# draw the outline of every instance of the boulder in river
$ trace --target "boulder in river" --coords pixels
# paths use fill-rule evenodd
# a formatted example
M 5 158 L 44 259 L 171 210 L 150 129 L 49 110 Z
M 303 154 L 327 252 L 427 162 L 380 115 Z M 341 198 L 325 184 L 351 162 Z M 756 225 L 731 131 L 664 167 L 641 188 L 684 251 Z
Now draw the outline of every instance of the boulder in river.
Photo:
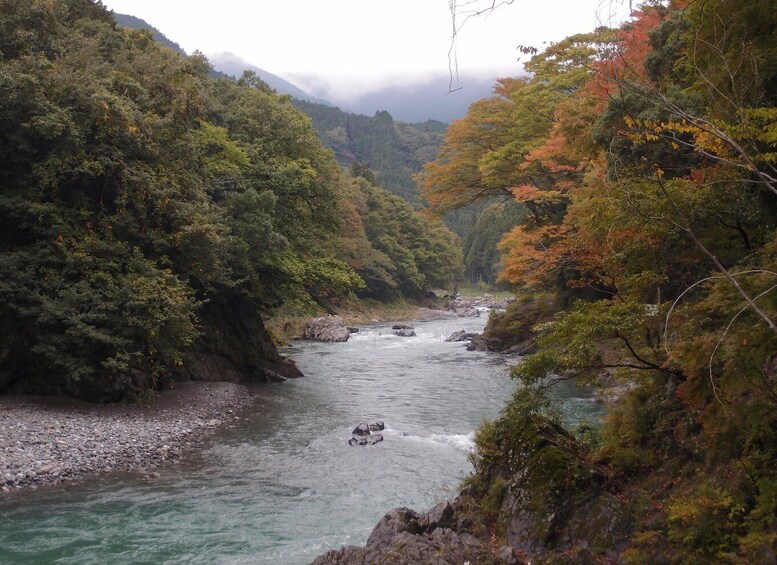
M 393 325 L 392 326 L 392 330 L 414 330 L 414 326 L 408 324 L 402 323 L 397 323 Z
M 361 422 L 356 426 L 352 432 L 352 435 L 359 436 L 363 436 L 370 435 L 371 431 L 370 432 L 370 427 L 366 422 Z
M 369 425 L 369 428 L 371 432 L 377 431 L 381 431 L 385 429 L 385 425 L 383 421 L 377 421 Z
M 463 329 L 452 333 L 449 337 L 444 340 L 447 342 L 458 342 L 469 341 L 473 339 L 478 333 L 467 332 Z
M 348 331 L 352 334 L 355 333 L 359 333 L 360 329 L 360 328 L 353 326 L 347 326 Z
M 398 329 L 393 332 L 394 335 L 402 337 L 414 337 L 417 335 L 413 329 Z
M 386 429 L 383 421 L 377 421 L 373 423 L 369 424 L 363 422 L 359 423 L 352 431 L 352 437 L 348 440 L 348 444 L 353 446 L 356 445 L 362 446 L 375 444 L 384 441 L 383 435 L 372 433 Z
M 306 325 L 303 331 L 303 339 L 324 342 L 344 342 L 348 340 L 351 332 L 344 324 L 343 319 L 339 316 L 324 316 L 326 317 L 315 318 L 309 321 Z
M 349 439 L 348 444 L 353 446 L 356 445 L 362 446 L 371 445 L 381 442 L 384 440 L 383 436 L 380 434 L 372 434 L 368 436 L 353 436 Z
M 489 337 L 480 334 L 476 334 L 467 345 L 467 351 L 484 351 L 501 352 L 504 348 L 504 344 L 502 340 L 498 338 Z
M 481 313 L 480 309 L 474 308 L 455 308 L 454 311 L 458 317 L 480 317 Z

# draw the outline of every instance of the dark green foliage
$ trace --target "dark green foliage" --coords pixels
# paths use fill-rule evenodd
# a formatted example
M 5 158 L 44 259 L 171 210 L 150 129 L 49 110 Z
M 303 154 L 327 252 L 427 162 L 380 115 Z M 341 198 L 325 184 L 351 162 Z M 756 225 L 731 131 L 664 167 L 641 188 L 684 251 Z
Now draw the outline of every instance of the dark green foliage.
M 361 244 L 360 249 L 352 243 L 345 249 L 351 253 L 349 264 L 365 279 L 366 287 L 360 294 L 365 297 L 381 299 L 395 298 L 402 295 L 412 298 L 424 298 L 431 289 L 453 289 L 461 278 L 462 264 L 459 240 L 456 235 L 436 221 L 426 221 L 404 200 L 359 177 L 352 200 L 356 202 L 360 217 L 360 226 L 348 228 L 352 230 L 362 229 L 368 245 Z
M 481 205 L 475 206 L 476 216 L 474 223 L 467 231 L 463 243 L 463 250 L 465 262 L 465 280 L 473 283 L 484 282 L 495 286 L 501 266 L 500 261 L 500 254 L 497 249 L 497 245 L 504 235 L 521 222 L 526 215 L 526 210 L 519 204 L 511 200 L 506 202 L 487 205 Z
M 418 202 L 418 191 L 413 177 L 425 163 L 433 159 L 442 141 L 442 137 L 447 125 L 433 120 L 418 124 L 406 124 L 394 121 L 389 113 L 384 111 L 377 112 L 373 117 L 347 113 L 337 108 L 294 99 L 293 104 L 310 117 L 323 142 L 333 150 L 338 161 L 343 166 L 349 167 L 355 162 L 361 162 L 374 170 L 378 185 L 410 202 Z
M 4 227 L 0 237 L 0 389 L 14 384 L 23 389 L 70 394 L 97 400 L 116 400 L 170 384 L 192 348 L 224 356 L 249 376 L 261 376 L 262 362 L 284 370 L 273 347 L 247 358 L 241 350 L 264 331 L 259 314 L 283 303 L 325 304 L 363 285 L 357 274 L 336 256 L 340 231 L 338 200 L 341 178 L 335 162 L 320 144 L 308 119 L 250 75 L 239 82 L 208 79 L 210 67 L 202 56 L 184 57 L 157 46 L 146 32 L 122 31 L 103 7 L 86 0 L 0 2 L 0 221 Z M 221 304 L 220 311 L 203 305 Z M 236 319 L 223 317 L 230 310 Z
M 424 223 L 408 204 L 369 184 L 357 188 L 342 175 L 330 151 L 322 146 L 309 119 L 250 72 L 237 81 L 211 78 L 212 68 L 200 54 L 189 57 L 157 45 L 148 31 L 122 30 L 101 5 L 85 0 L 14 2 L 0 0 L 0 221 L 5 227 L 0 236 L 0 388 L 60 393 L 103 401 L 142 396 L 147 390 L 168 386 L 183 375 L 196 377 L 199 365 L 229 366 L 244 378 L 266 380 L 298 373 L 279 357 L 265 330 L 261 316 L 284 304 L 302 312 L 332 307 L 359 290 L 372 297 L 423 296 L 429 288 L 451 284 L 461 268 L 457 239 L 442 228 Z M 413 137 L 384 114 L 375 117 L 387 135 Z M 421 137 L 417 149 L 434 137 Z

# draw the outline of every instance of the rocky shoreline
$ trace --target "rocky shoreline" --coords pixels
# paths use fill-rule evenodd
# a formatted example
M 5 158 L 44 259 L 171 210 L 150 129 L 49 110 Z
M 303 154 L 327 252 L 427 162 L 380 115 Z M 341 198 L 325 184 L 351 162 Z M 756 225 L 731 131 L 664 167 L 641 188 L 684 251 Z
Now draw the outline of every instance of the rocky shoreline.
M 159 474 L 155 469 L 165 462 L 179 460 L 187 450 L 197 446 L 210 431 L 239 419 L 241 411 L 254 403 L 253 395 L 248 387 L 226 382 L 181 382 L 175 390 L 158 393 L 150 405 L 133 405 L 121 404 L 99 405 L 59 398 L 20 396 L 0 397 L 0 498 L 10 496 L 23 490 L 81 480 L 87 477 L 116 470 L 138 472 L 148 478 L 157 478 Z

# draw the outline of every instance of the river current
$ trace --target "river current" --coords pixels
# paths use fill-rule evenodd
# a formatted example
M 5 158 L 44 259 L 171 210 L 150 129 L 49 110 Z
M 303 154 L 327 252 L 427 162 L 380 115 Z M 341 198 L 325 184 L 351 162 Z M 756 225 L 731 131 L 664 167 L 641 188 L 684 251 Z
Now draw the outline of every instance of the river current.
M 203 449 L 186 457 L 185 462 L 162 467 L 160 478 L 147 482 L 132 474 L 110 474 L 76 485 L 24 494 L 20 501 L 0 503 L 0 564 L 219 563 L 228 564 L 277 563 L 285 565 L 305 564 L 330 548 L 364 543 L 375 523 L 391 508 L 405 506 L 421 511 L 456 495 L 459 483 L 471 470 L 469 459 L 475 432 L 484 419 L 495 417 L 517 386 L 508 375 L 508 361 L 500 355 L 467 351 L 462 343 L 448 343 L 443 340 L 456 330 L 482 331 L 486 318 L 449 319 L 415 323 L 417 337 L 397 337 L 386 324 L 365 327 L 345 344 L 297 342 L 284 352 L 294 358 L 307 377 L 277 385 L 256 386 L 256 407 L 236 424 L 209 437 Z M 553 391 L 569 424 L 595 420 L 602 410 L 585 391 L 566 385 Z M 348 446 L 347 441 L 358 422 L 385 421 L 384 441 L 372 446 Z

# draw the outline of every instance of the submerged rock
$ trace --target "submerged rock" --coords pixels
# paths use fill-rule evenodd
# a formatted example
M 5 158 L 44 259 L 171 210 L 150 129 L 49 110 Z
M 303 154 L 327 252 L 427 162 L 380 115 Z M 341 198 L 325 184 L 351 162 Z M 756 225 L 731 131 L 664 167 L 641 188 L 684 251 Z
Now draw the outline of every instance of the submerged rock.
M 344 324 L 343 319 L 339 316 L 324 316 L 326 317 L 315 318 L 309 321 L 306 325 L 303 331 L 303 339 L 324 342 L 344 342 L 348 340 L 351 332 Z
M 414 337 L 417 335 L 413 329 L 400 329 L 393 332 L 394 335 L 402 337 Z

